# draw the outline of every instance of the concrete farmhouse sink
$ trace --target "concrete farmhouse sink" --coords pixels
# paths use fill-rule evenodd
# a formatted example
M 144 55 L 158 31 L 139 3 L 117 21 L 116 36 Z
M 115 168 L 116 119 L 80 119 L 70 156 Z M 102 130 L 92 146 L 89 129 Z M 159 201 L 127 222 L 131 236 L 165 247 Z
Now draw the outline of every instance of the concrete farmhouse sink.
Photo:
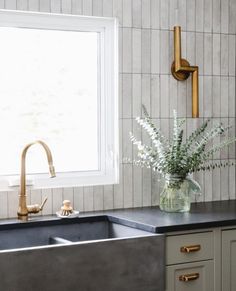
M 0 272 L 1 286 L 2 290 L 17 291 L 64 291 L 68 290 L 81 291 L 114 291 L 119 290 L 128 291 L 164 291 L 164 235 L 154 234 L 138 229 L 111 222 L 107 216 L 92 216 L 87 218 L 56 219 L 18 223 L 8 223 L 0 225 Z

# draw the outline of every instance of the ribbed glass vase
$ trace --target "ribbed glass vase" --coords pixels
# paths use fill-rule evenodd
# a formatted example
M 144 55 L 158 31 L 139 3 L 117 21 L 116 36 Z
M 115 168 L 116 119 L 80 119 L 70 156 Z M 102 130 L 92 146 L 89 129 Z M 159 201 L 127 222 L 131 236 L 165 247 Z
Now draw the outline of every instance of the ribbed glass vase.
M 191 198 L 192 194 L 201 194 L 201 188 L 199 184 L 188 176 L 186 177 L 179 176 L 178 174 L 170 174 L 165 176 L 164 181 L 164 186 L 162 191 L 160 195 L 160 209 L 167 212 L 186 212 L 190 211 L 191 203 Z

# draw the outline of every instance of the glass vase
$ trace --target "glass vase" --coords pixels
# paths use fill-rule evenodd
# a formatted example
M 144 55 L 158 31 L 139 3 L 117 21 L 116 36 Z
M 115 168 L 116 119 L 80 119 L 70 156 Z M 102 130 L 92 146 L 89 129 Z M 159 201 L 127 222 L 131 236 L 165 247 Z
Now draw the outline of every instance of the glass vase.
M 173 175 L 166 175 L 164 181 L 164 186 L 163 190 L 160 195 L 160 209 L 167 212 L 186 212 L 190 211 L 191 202 L 191 198 L 192 194 L 201 194 L 201 188 L 198 183 L 188 176 L 184 177 L 177 175 L 171 174 Z

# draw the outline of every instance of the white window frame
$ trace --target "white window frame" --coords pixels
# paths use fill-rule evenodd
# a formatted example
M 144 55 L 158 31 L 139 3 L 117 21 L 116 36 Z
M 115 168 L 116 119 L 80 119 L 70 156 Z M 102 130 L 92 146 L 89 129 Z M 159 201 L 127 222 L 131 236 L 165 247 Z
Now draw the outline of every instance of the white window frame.
M 100 36 L 101 63 L 100 112 L 99 116 L 101 133 L 100 137 L 100 166 L 98 171 L 56 173 L 57 177 L 51 180 L 47 174 L 39 174 L 29 175 L 29 180 L 33 180 L 33 184 L 32 189 L 85 186 L 92 185 L 114 184 L 119 182 L 119 171 L 118 138 L 119 134 L 118 127 L 118 23 L 116 18 L 70 15 L 32 12 L 28 12 L 7 10 L 0 10 L 0 27 L 12 27 L 60 30 L 98 32 Z M 12 181 L 19 181 L 19 177 L 0 176 L 0 190 L 8 191 L 15 188 L 11 186 L 17 186 L 18 182 Z M 47 165 L 45 161 L 45 173 L 47 170 Z

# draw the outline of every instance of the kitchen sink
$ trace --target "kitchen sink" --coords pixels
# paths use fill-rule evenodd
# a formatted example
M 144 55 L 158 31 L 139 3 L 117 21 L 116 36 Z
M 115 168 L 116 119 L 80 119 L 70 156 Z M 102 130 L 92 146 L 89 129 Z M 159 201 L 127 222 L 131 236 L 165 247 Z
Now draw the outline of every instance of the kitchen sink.
M 9 229 L 4 230 L 0 230 L 0 250 L 14 249 L 41 246 L 53 244 L 60 244 L 96 240 L 109 240 L 109 239 L 139 236 L 151 234 L 148 232 L 111 222 L 105 217 L 97 217 L 93 217 L 91 221 L 82 222 L 79 218 L 63 220 L 59 221 L 57 220 L 49 222 L 42 222 L 39 224 L 34 225 L 34 223 L 30 224 L 19 224 Z
M 160 291 L 164 291 L 164 235 L 152 233 L 142 230 L 112 222 L 108 216 L 93 216 L 79 218 L 42 220 L 26 222 L 0 223 L 0 268 L 1 290 L 28 291 L 64 291 L 68 290 L 81 291 Z

